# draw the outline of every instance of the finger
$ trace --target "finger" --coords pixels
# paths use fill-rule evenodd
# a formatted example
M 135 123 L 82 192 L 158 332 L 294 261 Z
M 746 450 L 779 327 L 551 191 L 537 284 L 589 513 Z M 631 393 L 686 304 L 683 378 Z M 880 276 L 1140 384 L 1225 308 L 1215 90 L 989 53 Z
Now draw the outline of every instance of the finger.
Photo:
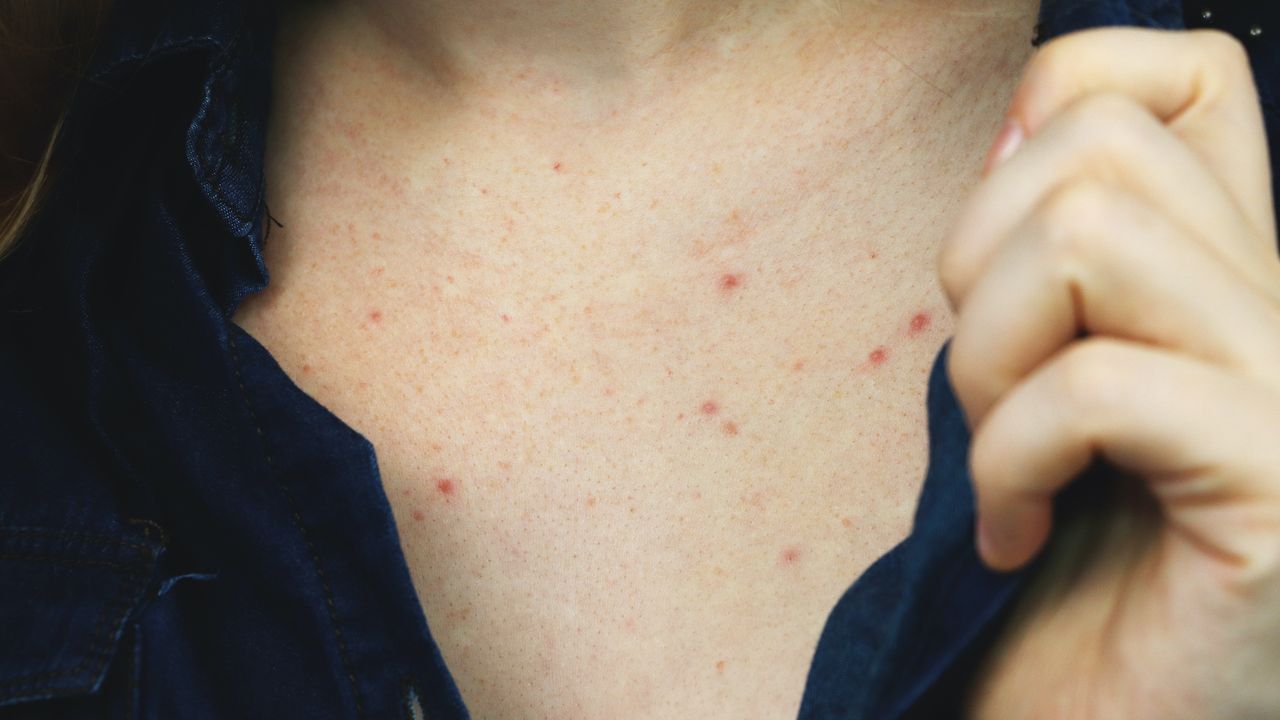
M 1103 28 L 1064 35 L 1043 45 L 1030 61 L 1011 103 L 1010 115 L 1020 120 L 1030 136 L 1035 134 L 1057 114 L 1084 97 L 1096 93 L 1119 93 L 1131 97 L 1151 112 L 1195 152 L 1238 202 L 1255 231 L 1253 236 L 1270 242 L 1276 236 L 1266 130 L 1246 48 L 1234 37 L 1219 30 L 1168 31 L 1143 28 Z
M 1274 384 L 1280 362 L 1280 304 L 1262 296 L 1198 242 L 1131 194 L 1093 182 L 1076 182 L 1053 192 L 1002 244 L 959 310 L 948 363 L 955 392 L 971 422 L 977 424 L 999 397 L 1084 331 L 1142 342 L 1185 353 Z
M 1203 162 L 1148 112 L 1128 97 L 1113 94 L 1089 95 L 1058 114 L 976 189 L 942 246 L 939 258 L 941 279 L 952 304 L 959 306 L 1001 241 L 1053 190 L 1068 183 L 1092 180 L 1125 189 L 1169 217 L 1186 234 L 1201 241 L 1262 292 L 1277 294 L 1277 257 L 1273 247 L 1262 254 L 1254 241 L 1240 241 L 1241 236 L 1254 233 L 1221 182 L 1207 170 Z
M 1274 533 L 1280 522 L 1276 468 L 1280 466 L 1275 439 L 1280 431 L 1280 398 L 1273 391 L 1188 357 L 1111 338 L 1090 338 L 1074 343 L 1000 400 L 974 433 L 970 461 L 978 501 L 980 554 L 991 567 L 1004 570 L 1022 566 L 1040 550 L 1052 527 L 1052 497 L 1097 456 L 1145 479 L 1171 527 L 1191 546 L 1238 566 L 1275 562 Z

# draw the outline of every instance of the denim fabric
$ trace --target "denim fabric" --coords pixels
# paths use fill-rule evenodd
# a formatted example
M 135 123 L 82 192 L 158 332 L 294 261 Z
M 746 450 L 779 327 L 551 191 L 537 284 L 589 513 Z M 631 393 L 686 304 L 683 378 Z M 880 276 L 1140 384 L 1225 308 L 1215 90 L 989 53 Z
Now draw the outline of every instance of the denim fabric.
M 415 696 L 429 719 L 452 720 L 469 716 L 416 599 L 371 444 L 294 385 L 261 345 L 229 321 L 240 300 L 264 288 L 268 278 L 261 251 L 270 226 L 263 200 L 263 157 L 274 19 L 269 3 L 241 0 L 164 3 L 157 0 L 118 0 L 88 78 L 78 94 L 59 151 L 61 173 L 27 240 L 0 267 L 0 720 L 15 718 L 410 718 Z M 806 720 L 953 716 L 966 673 L 992 636 L 1025 576 L 989 574 L 974 556 L 965 426 L 944 371 L 945 347 L 936 360 L 928 391 L 930 464 L 912 535 L 855 581 L 831 613 L 812 662 L 800 716 Z M 1170 0 L 1044 0 L 1040 39 L 1107 23 L 1181 27 L 1184 8 Z M 1250 46 L 1270 128 L 1276 129 L 1277 23 L 1262 3 L 1222 0 L 1214 17 Z M 1273 32 L 1249 36 L 1254 21 Z

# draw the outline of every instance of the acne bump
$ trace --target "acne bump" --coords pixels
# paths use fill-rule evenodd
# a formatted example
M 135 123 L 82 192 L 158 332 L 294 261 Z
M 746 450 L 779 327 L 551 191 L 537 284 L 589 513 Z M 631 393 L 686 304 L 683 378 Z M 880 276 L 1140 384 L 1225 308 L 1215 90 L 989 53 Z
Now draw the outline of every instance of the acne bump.
M 910 321 L 908 334 L 913 337 L 919 334 L 930 326 L 931 320 L 930 315 L 924 312 L 919 312 L 912 317 Z
M 447 497 L 450 497 L 456 494 L 457 490 L 456 484 L 454 480 L 450 478 L 441 478 L 436 480 L 435 484 L 439 493 Z
M 727 273 L 722 275 L 719 281 L 719 288 L 726 293 L 735 290 L 741 286 L 743 279 L 742 274 Z
M 779 564 L 785 566 L 790 566 L 796 564 L 799 560 L 801 553 L 800 549 L 795 546 L 788 546 L 782 550 L 779 556 Z

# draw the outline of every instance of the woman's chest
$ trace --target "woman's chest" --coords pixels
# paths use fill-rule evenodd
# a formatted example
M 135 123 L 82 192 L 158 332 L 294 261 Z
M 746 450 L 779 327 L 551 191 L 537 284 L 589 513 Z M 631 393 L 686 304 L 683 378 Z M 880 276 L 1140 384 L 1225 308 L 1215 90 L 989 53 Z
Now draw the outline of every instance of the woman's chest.
M 698 127 L 674 118 L 651 135 L 538 131 L 513 140 L 444 126 L 438 139 L 400 159 L 354 122 L 328 116 L 291 129 L 290 142 L 275 144 L 273 214 L 284 221 L 266 248 L 273 284 L 242 307 L 236 320 L 268 348 L 296 383 L 373 442 L 415 587 L 443 656 L 475 717 L 794 717 L 817 639 L 831 607 L 862 570 L 906 535 L 927 459 L 924 406 L 927 374 L 952 321 L 934 276 L 933 251 L 973 181 L 1012 84 L 1007 77 L 961 114 L 949 103 L 951 123 L 922 119 L 930 101 L 869 104 L 870 119 L 843 124 L 817 93 L 765 103 L 746 127 L 722 113 Z
M 923 243 L 902 235 L 899 247 L 866 232 L 843 237 L 827 227 L 857 225 L 856 211 L 833 205 L 830 212 L 797 213 L 768 226 L 738 227 L 746 207 L 723 209 L 719 236 L 695 232 L 681 238 L 610 238 L 606 248 L 583 247 L 599 240 L 588 232 L 571 240 L 578 252 L 555 258 L 507 257 L 496 238 L 493 252 L 441 256 L 427 263 L 329 244 L 326 253 L 306 250 L 296 221 L 275 236 L 293 257 L 276 257 L 284 281 L 247 305 L 238 320 L 273 353 L 298 384 L 373 443 L 416 589 L 436 639 L 475 717 L 564 717 L 793 716 L 822 623 L 840 595 L 867 565 L 905 536 L 927 457 L 923 395 L 928 370 L 951 322 Z

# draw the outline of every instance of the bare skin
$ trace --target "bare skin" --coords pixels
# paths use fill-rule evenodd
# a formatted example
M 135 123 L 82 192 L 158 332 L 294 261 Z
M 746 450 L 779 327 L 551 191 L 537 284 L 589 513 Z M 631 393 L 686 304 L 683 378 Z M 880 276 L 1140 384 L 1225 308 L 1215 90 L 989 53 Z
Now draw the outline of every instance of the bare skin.
M 676 16 L 677 3 L 630 14 L 588 13 L 592 26 L 514 22 L 488 33 L 464 32 L 474 17 L 437 13 L 431 42 L 405 40 L 422 16 L 334 4 L 283 23 L 268 159 L 269 202 L 286 227 L 274 230 L 266 252 L 272 285 L 242 306 L 235 320 L 266 346 L 296 383 L 373 442 L 414 581 L 431 628 L 474 716 L 486 718 L 794 717 L 817 639 L 833 603 L 864 568 L 906 535 L 927 458 L 924 406 L 927 373 L 952 321 L 936 276 L 936 247 L 973 183 L 1028 56 L 1036 2 L 845 4 L 842 15 L 812 3 L 743 5 L 721 17 Z

